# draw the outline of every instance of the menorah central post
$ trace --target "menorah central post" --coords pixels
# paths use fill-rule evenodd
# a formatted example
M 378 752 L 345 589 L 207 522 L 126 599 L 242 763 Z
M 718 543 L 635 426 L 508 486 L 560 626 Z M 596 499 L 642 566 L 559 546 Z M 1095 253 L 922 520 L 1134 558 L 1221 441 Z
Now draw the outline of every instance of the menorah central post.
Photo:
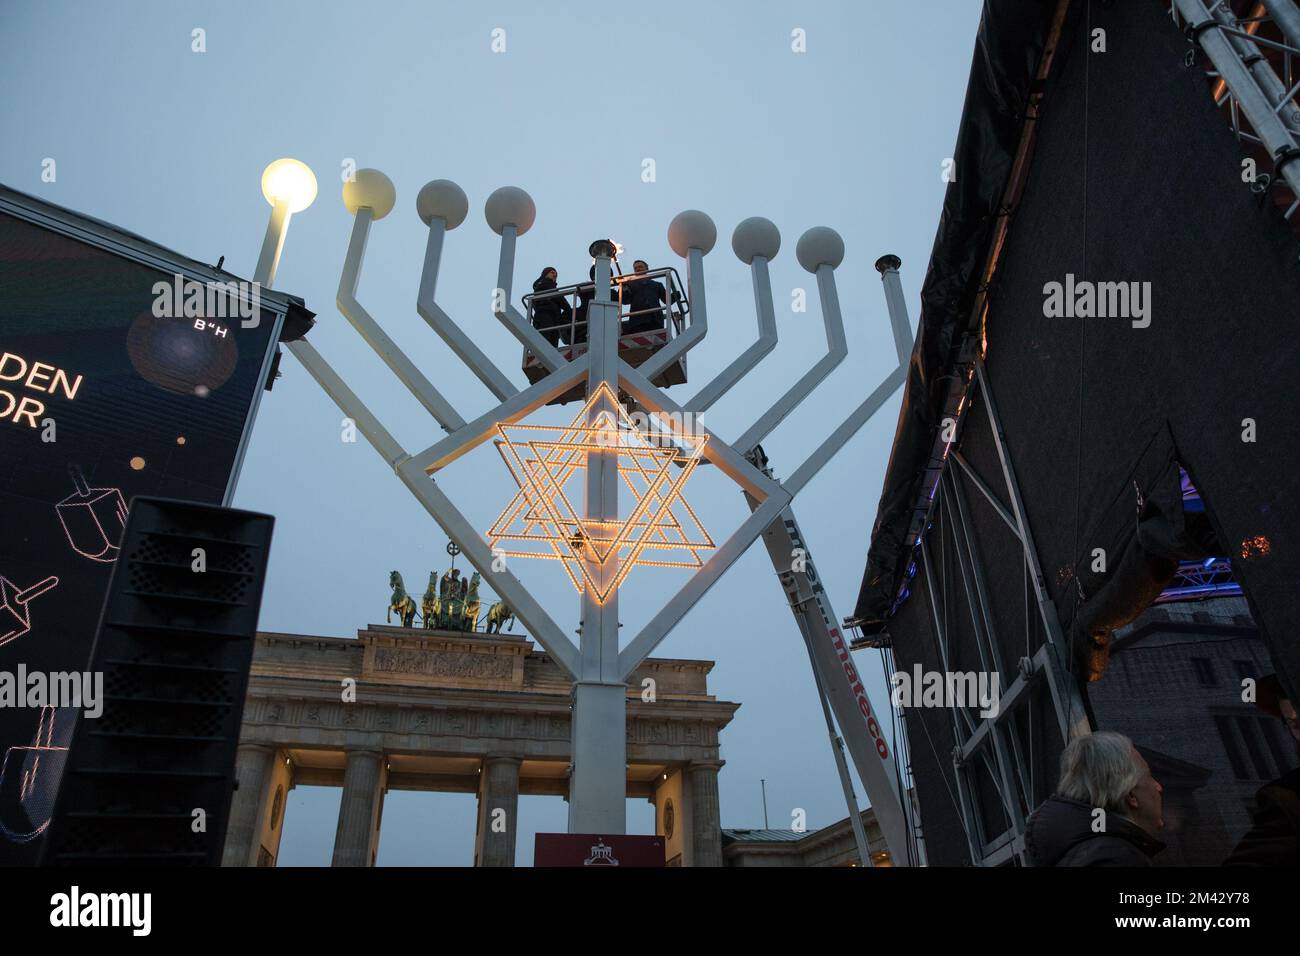
M 612 587 L 603 602 L 599 596 L 618 575 L 619 548 L 611 548 L 602 561 L 593 543 L 583 548 L 589 580 L 599 582 L 598 587 L 586 587 L 581 595 L 580 646 L 580 672 L 573 685 L 572 756 L 569 809 L 569 833 L 624 833 L 626 825 L 626 685 L 619 667 L 619 587 Z M 596 256 L 596 296 L 589 310 L 587 397 L 590 404 L 587 423 L 596 437 L 595 445 L 617 444 L 617 437 L 601 439 L 607 428 L 618 421 L 618 410 L 609 404 L 618 393 L 619 310 L 610 295 L 611 260 L 607 254 Z M 616 446 L 607 450 L 596 447 L 587 450 L 584 514 L 591 528 L 614 528 L 618 518 L 619 453 Z

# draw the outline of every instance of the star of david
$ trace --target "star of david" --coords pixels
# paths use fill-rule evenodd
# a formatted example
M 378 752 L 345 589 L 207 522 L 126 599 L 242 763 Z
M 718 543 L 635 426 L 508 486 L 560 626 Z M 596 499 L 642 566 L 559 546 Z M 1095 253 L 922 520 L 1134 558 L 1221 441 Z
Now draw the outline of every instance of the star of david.
M 544 426 L 499 422 L 495 444 L 520 489 L 486 535 L 495 553 L 509 556 L 559 559 L 578 592 L 588 589 L 602 604 L 636 566 L 701 568 L 703 554 L 716 546 L 681 492 L 704 453 L 709 436 L 675 435 L 672 443 L 658 442 L 638 428 L 609 387 L 601 384 L 567 426 Z M 572 485 L 584 486 L 589 459 L 594 453 L 615 460 L 621 484 L 630 492 L 631 508 L 623 520 L 600 520 L 582 516 L 567 494 Z

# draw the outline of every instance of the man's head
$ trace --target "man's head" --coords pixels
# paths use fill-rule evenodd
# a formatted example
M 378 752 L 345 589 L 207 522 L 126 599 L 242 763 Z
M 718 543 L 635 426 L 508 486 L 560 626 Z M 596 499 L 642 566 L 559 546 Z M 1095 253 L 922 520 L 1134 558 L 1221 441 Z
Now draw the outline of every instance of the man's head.
M 1061 773 L 1058 794 L 1128 818 L 1150 832 L 1156 832 L 1164 828 L 1162 812 L 1162 786 L 1154 778 L 1147 763 L 1128 738 L 1117 733 L 1103 731 L 1077 738 L 1067 745 L 1061 756 Z
M 633 266 L 634 272 L 638 274 L 642 274 L 648 271 L 648 264 L 643 260 L 638 259 L 634 261 Z
M 558 278 L 558 271 L 553 267 L 546 267 L 542 273 L 542 277 L 555 282 Z

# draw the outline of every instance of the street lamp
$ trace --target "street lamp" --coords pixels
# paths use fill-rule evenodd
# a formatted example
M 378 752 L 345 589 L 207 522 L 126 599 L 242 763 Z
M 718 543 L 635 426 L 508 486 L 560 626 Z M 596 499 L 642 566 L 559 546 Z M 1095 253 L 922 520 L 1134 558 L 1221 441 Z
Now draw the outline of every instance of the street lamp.
M 292 158 L 282 158 L 271 163 L 263 171 L 261 183 L 263 195 L 272 207 L 272 212 L 253 279 L 267 289 L 272 286 L 291 215 L 304 210 L 310 206 L 317 194 L 317 182 L 313 172 L 306 164 Z

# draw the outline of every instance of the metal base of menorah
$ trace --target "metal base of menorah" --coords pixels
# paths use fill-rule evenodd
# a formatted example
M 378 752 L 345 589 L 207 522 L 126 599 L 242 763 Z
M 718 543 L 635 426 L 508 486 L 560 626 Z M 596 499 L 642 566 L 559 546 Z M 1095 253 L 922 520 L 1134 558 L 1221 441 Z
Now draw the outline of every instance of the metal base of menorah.
M 603 682 L 579 680 L 573 684 L 573 724 L 568 826 L 569 833 L 622 834 L 626 832 L 626 801 L 627 795 L 626 736 L 627 684 L 620 682 Z

